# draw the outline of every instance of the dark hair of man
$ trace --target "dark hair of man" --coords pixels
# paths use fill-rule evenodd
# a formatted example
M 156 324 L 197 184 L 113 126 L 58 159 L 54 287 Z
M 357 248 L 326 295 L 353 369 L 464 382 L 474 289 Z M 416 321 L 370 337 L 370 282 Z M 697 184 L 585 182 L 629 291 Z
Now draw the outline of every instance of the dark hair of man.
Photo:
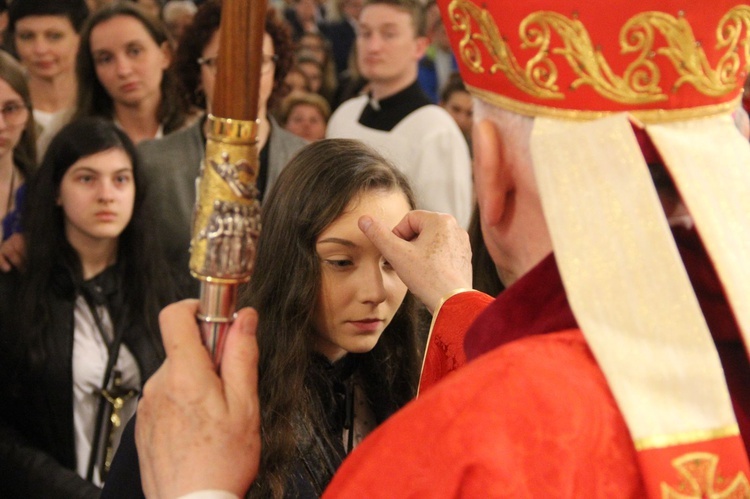
M 85 0 L 13 0 L 10 4 L 8 10 L 9 18 L 8 29 L 12 34 L 15 30 L 15 25 L 17 21 L 23 18 L 31 16 L 63 16 L 69 19 L 75 31 L 79 33 L 89 14 L 89 10 Z
M 178 46 L 172 65 L 174 73 L 183 83 L 188 97 L 194 106 L 205 109 L 206 105 L 205 96 L 200 87 L 200 66 L 196 59 L 201 57 L 203 51 L 210 41 L 214 33 L 219 29 L 221 13 L 221 2 L 217 0 L 207 0 L 199 6 L 192 23 L 184 32 Z M 277 59 L 275 66 L 274 81 L 274 89 L 267 106 L 270 110 L 273 103 L 283 96 L 283 81 L 293 62 L 293 43 L 289 29 L 284 23 L 280 21 L 274 9 L 269 9 L 265 22 L 265 30 L 271 37 Z
M 151 232 L 152 220 L 149 216 L 144 201 L 145 191 L 140 174 L 138 158 L 131 140 L 110 121 L 100 118 L 87 118 L 67 124 L 53 139 L 36 174 L 31 179 L 23 216 L 27 248 L 27 269 L 22 279 L 18 302 L 19 338 L 23 338 L 17 357 L 33 375 L 43 368 L 47 356 L 56 353 L 46 351 L 43 336 L 53 325 L 54 318 L 53 296 L 68 296 L 72 300 L 83 278 L 82 265 L 78 254 L 66 238 L 63 208 L 57 202 L 61 182 L 68 169 L 81 158 L 112 149 L 119 149 L 125 152 L 132 163 L 135 186 L 135 199 L 132 218 L 119 237 L 116 264 L 119 268 L 120 282 L 123 300 L 128 306 L 130 320 L 146 331 L 155 351 L 163 355 L 157 321 L 159 309 L 174 299 L 170 278 L 163 263 L 159 259 L 160 252 L 154 248 L 155 238 Z
M 417 0 L 366 0 L 363 6 L 363 10 L 367 7 L 373 5 L 386 5 L 394 7 L 400 10 L 404 11 L 410 15 L 415 31 L 416 37 L 422 37 L 426 36 L 426 23 L 424 13 L 424 9 L 421 3 Z
M 100 116 L 112 119 L 114 115 L 114 105 L 113 100 L 97 77 L 90 42 L 91 32 L 97 25 L 120 16 L 132 17 L 141 23 L 157 45 L 170 44 L 170 35 L 161 21 L 146 14 L 138 4 L 130 2 L 117 2 L 101 8 L 90 17 L 83 28 L 77 58 L 76 70 L 78 85 L 77 109 L 74 119 L 92 116 Z M 161 85 L 161 100 L 156 119 L 163 127 L 164 135 L 182 127 L 191 112 L 189 101 L 178 78 L 170 70 L 166 70 L 163 75 Z
M 18 143 L 15 147 L 13 153 L 14 163 L 24 178 L 28 178 L 35 169 L 37 164 L 36 151 L 36 137 L 35 122 L 32 113 L 32 105 L 25 72 L 21 65 L 9 54 L 0 49 L 0 79 L 4 80 L 13 90 L 19 94 L 28 110 L 28 119 Z
M 322 273 L 316 243 L 318 236 L 343 213 L 352 199 L 365 192 L 403 192 L 413 207 L 415 199 L 405 178 L 375 151 L 354 140 L 328 139 L 306 146 L 285 168 L 263 204 L 262 227 L 254 274 L 242 299 L 259 310 L 258 340 L 260 356 L 259 375 L 259 391 L 263 450 L 259 473 L 249 493 L 249 497 L 281 497 L 292 480 L 294 462 L 302 456 L 327 478 L 317 485 L 322 489 L 333 476 L 323 461 L 331 454 L 320 448 L 335 449 L 330 437 L 324 407 L 333 382 L 317 362 L 313 342 L 317 334 L 313 322 L 321 291 Z M 373 350 L 362 354 L 347 354 L 356 358 L 368 401 L 379 424 L 415 395 L 419 364 L 416 341 L 415 298 L 408 292 L 405 300 Z M 335 453 L 337 466 L 344 457 Z

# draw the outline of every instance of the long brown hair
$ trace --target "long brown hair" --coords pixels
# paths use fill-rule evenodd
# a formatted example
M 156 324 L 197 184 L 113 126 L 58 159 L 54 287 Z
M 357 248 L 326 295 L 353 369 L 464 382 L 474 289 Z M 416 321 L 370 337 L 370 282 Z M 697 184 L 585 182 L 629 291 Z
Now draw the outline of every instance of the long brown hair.
M 313 320 L 321 284 L 321 268 L 315 246 L 318 235 L 342 214 L 351 200 L 361 193 L 375 190 L 404 192 L 413 208 L 414 197 L 405 177 L 372 149 L 355 140 L 330 139 L 319 141 L 304 148 L 283 171 L 264 203 L 262 217 L 263 232 L 259 241 L 255 271 L 244 298 L 259 311 L 258 341 L 260 350 L 259 393 L 262 418 L 262 435 L 263 449 L 259 474 L 249 493 L 250 497 L 282 497 L 294 471 L 292 467 L 303 453 L 310 460 L 311 439 L 329 440 L 326 418 L 314 384 L 314 361 L 316 354 L 312 345 L 315 334 Z M 408 292 L 405 300 L 373 350 L 363 354 L 347 354 L 356 358 L 364 390 L 378 423 L 409 401 L 415 394 L 418 372 L 415 300 Z
M 95 12 L 85 24 L 82 31 L 76 66 L 78 89 L 77 109 L 74 119 L 92 116 L 100 116 L 112 119 L 114 115 L 114 101 L 97 77 L 90 42 L 92 29 L 101 23 L 120 16 L 131 17 L 140 22 L 153 40 L 160 47 L 165 43 L 170 44 L 171 40 L 168 31 L 161 21 L 153 18 L 143 11 L 137 4 L 130 2 L 118 2 L 106 6 Z M 172 70 L 166 69 L 163 75 L 160 88 L 161 92 L 161 99 L 156 118 L 163 127 L 165 135 L 183 127 L 191 114 L 191 106 L 183 87 Z

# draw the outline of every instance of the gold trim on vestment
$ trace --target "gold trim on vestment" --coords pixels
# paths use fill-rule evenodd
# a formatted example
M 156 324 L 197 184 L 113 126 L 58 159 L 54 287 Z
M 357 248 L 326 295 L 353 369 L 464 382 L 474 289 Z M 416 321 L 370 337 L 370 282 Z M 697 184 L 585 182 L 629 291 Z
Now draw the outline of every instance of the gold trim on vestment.
M 726 427 L 704 430 L 698 430 L 671 434 L 650 436 L 645 438 L 638 439 L 634 441 L 635 447 L 638 451 L 663 448 L 687 444 L 691 444 L 719 439 L 729 437 L 740 436 L 738 425 L 731 425 Z
M 705 452 L 693 452 L 681 456 L 671 461 L 672 465 L 678 473 L 680 478 L 678 482 L 672 485 L 662 481 L 660 485 L 662 499 L 698 499 L 707 498 L 714 499 L 745 498 L 750 497 L 750 484 L 744 472 L 738 471 L 733 477 L 723 475 L 718 472 L 719 455 Z
M 597 111 L 565 109 L 529 103 L 510 98 L 499 94 L 481 89 L 470 85 L 466 85 L 471 94 L 480 99 L 503 109 L 520 114 L 533 117 L 537 116 L 578 121 L 586 121 L 602 118 L 623 112 L 624 111 Z M 741 95 L 730 101 L 718 104 L 679 109 L 628 110 L 630 114 L 636 117 L 644 124 L 670 122 L 722 115 L 734 110 L 740 105 Z

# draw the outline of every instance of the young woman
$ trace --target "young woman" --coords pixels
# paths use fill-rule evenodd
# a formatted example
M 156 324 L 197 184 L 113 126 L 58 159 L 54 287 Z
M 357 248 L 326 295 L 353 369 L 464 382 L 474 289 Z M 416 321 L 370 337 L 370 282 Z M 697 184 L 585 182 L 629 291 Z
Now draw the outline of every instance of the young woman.
M 0 242 L 4 241 L 20 230 L 20 212 L 26 190 L 25 183 L 36 166 L 35 135 L 35 127 L 31 111 L 31 101 L 25 74 L 21 66 L 7 53 L 0 51 Z
M 159 309 L 173 300 L 169 277 L 152 244 L 135 148 L 125 134 L 107 120 L 92 118 L 67 124 L 53 140 L 39 170 L 30 182 L 24 227 L 28 250 L 26 271 L 0 275 L 0 372 L 3 380 L 0 429 L 0 469 L 11 470 L 0 481 L 0 497 L 96 497 L 123 427 L 109 418 L 114 415 L 124 423 L 135 410 L 135 396 L 146 379 L 158 366 L 163 356 L 156 320 Z
M 85 0 L 14 0 L 9 6 L 9 37 L 20 61 L 27 71 L 34 117 L 41 129 L 37 145 L 37 156 L 41 157 L 54 134 L 69 121 L 74 111 L 76 103 L 77 81 L 75 70 L 75 62 L 80 39 L 79 33 L 89 13 Z
M 307 147 L 285 168 L 264 206 L 262 226 L 266 228 L 259 243 L 255 271 L 246 294 L 250 304 L 259 310 L 259 393 L 262 416 L 263 452 L 260 470 L 250 495 L 254 497 L 313 497 L 321 494 L 344 457 L 365 435 L 415 395 L 418 368 L 414 303 L 404 284 L 356 225 L 362 214 L 376 214 L 395 226 L 414 205 L 413 195 L 404 177 L 379 155 L 355 140 L 322 140 Z
M 92 116 L 102 116 L 113 120 L 124 130 L 134 143 L 168 134 L 187 125 L 194 116 L 186 96 L 175 76 L 167 70 L 172 57 L 168 33 L 162 23 L 146 14 L 138 5 L 130 2 L 117 2 L 101 9 L 93 14 L 83 29 L 77 63 L 79 85 L 77 117 Z
M 395 226 L 414 205 L 413 194 L 403 176 L 378 154 L 355 140 L 321 140 L 303 149 L 286 167 L 264 203 L 261 223 L 264 228 L 259 240 L 254 275 L 239 300 L 258 309 L 259 391 L 263 453 L 259 472 L 248 497 L 319 497 L 343 459 L 368 433 L 414 396 L 419 375 L 414 300 L 388 263 L 357 227 L 360 215 L 373 214 Z M 131 433 L 102 497 L 140 497 L 138 471 Z

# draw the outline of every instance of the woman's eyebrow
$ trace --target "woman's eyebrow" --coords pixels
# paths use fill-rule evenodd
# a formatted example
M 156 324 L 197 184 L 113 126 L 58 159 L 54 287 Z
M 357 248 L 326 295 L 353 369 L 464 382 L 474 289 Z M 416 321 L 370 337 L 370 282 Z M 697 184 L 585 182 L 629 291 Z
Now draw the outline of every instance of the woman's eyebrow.
M 349 240 L 335 237 L 326 238 L 321 240 L 316 243 L 319 244 L 329 243 L 333 244 L 338 244 L 349 247 L 355 247 L 356 245 L 355 243 Z

